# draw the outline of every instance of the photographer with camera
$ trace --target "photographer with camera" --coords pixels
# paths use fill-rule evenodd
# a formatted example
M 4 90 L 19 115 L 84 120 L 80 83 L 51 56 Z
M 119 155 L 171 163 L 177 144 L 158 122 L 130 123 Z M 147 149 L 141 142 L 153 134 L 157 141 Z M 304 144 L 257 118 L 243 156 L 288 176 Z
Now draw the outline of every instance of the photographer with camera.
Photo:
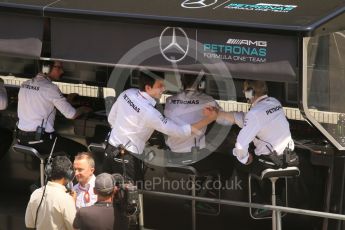
M 91 108 L 83 106 L 76 109 L 68 102 L 61 92 L 57 85 L 54 84 L 53 81 L 59 81 L 64 72 L 63 69 L 62 62 L 58 61 L 46 61 L 42 63 L 42 71 L 32 79 L 26 81 L 21 85 L 18 96 L 18 114 L 19 120 L 17 128 L 17 137 L 18 143 L 35 148 L 40 154 L 48 154 L 53 144 L 55 137 L 58 137 L 55 148 L 55 152 L 64 152 L 68 145 L 68 150 L 67 154 L 74 156 L 79 152 L 86 151 L 86 147 L 72 140 L 59 136 L 55 131 L 54 124 L 56 113 L 56 109 L 60 111 L 67 119 L 74 119 L 85 113 L 91 112 Z
M 102 173 L 97 176 L 95 182 L 94 192 L 97 196 L 97 201 L 94 205 L 87 207 L 80 208 L 77 212 L 76 216 L 73 223 L 73 227 L 76 229 L 87 230 L 95 230 L 93 229 L 102 230 L 106 230 L 111 229 L 118 230 L 122 230 L 119 225 L 117 216 L 117 212 L 113 205 L 113 201 L 116 191 L 115 181 L 112 175 L 106 173 Z
M 75 194 L 69 193 L 65 186 L 74 178 L 74 174 L 71 161 L 65 156 L 58 156 L 53 159 L 51 164 L 49 163 L 46 167 L 46 173 L 50 180 L 46 185 L 34 191 L 31 196 L 25 214 L 25 224 L 27 228 L 40 230 L 55 229 L 64 229 L 71 230 L 73 229 L 72 225 L 76 214 L 75 200 L 74 199 Z

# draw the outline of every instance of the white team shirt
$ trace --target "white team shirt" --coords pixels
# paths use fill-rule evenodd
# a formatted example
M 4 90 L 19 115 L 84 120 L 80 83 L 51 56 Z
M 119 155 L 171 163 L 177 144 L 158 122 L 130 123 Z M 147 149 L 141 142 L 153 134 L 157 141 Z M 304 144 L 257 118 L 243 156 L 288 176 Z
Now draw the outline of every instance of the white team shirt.
M 62 94 L 59 88 L 48 79 L 44 75 L 38 74 L 36 77 L 30 80 L 23 82 L 19 91 L 18 100 L 18 115 L 19 119 L 18 128 L 23 131 L 27 131 L 29 132 L 36 131 L 37 126 L 41 126 L 43 119 L 43 127 L 45 128 L 45 132 L 49 133 L 54 132 L 54 124 L 56 112 L 56 107 L 66 118 L 70 119 L 74 117 L 76 110 L 68 103 L 66 99 Z
M 173 96 L 167 98 L 164 113 L 165 116 L 180 125 L 192 124 L 197 122 L 203 119 L 203 108 L 208 105 L 220 107 L 212 97 L 197 90 L 190 89 L 181 92 Z M 205 135 L 206 127 L 203 127 L 198 134 L 193 134 L 189 137 L 169 136 L 167 138 L 166 143 L 169 147 L 171 151 L 176 152 L 182 153 L 191 152 L 191 148 L 194 146 L 198 147 L 201 149 L 206 147 L 205 139 Z
M 7 96 L 6 88 L 4 87 L 4 83 L 2 82 L 0 82 L 0 110 L 3 110 L 7 108 L 8 101 Z
M 97 200 L 97 196 L 94 192 L 95 182 L 96 177 L 93 174 L 89 181 L 85 186 L 83 186 L 78 183 L 77 184 L 73 186 L 73 190 L 75 191 L 77 195 L 76 200 L 76 207 L 78 208 L 92 206 Z M 84 198 L 85 198 L 85 194 L 88 193 L 90 199 L 88 203 Z
M 256 148 L 255 149 L 255 155 L 266 155 L 270 154 L 269 148 L 276 151 L 278 155 L 282 154 L 286 147 L 288 147 L 293 150 L 294 146 L 290 131 L 289 124 L 283 110 L 283 108 L 279 101 L 274 98 L 266 96 L 259 97 L 253 104 L 249 112 L 245 114 L 240 112 L 235 114 L 235 122 L 242 128 L 238 136 L 233 153 L 241 163 L 245 164 L 249 158 L 248 149 L 250 143 L 252 140 Z
M 152 134 L 154 130 L 156 130 L 165 134 L 173 136 L 181 136 L 186 137 L 191 135 L 191 124 L 180 126 L 171 120 L 164 117 L 159 111 L 154 108 L 156 101 L 149 95 L 145 92 L 140 91 L 137 89 L 128 89 L 119 95 L 109 114 L 108 119 L 112 129 L 109 139 L 109 143 L 114 146 L 117 146 L 121 144 L 129 151 L 137 154 L 141 154 L 145 148 L 145 144 Z

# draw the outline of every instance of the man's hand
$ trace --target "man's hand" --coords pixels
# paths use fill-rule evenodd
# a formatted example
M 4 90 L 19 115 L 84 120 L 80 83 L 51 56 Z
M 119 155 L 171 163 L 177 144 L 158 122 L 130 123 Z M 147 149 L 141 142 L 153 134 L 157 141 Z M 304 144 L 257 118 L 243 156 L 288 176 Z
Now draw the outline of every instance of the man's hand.
M 210 106 L 205 106 L 203 110 L 203 114 L 205 117 L 201 120 L 195 123 L 191 124 L 192 133 L 197 134 L 195 135 L 200 135 L 202 134 L 200 130 L 204 127 L 206 126 L 217 119 L 218 113 L 218 112 L 217 108 Z
M 76 202 L 77 196 L 77 195 L 76 191 L 72 190 L 71 189 L 70 194 L 75 202 Z
M 250 165 L 253 161 L 253 156 L 254 155 L 250 154 L 249 155 L 246 165 Z
M 77 98 L 80 96 L 76 93 L 71 93 L 67 95 L 66 98 L 67 100 L 70 104 L 75 106 L 78 105 Z
M 208 118 L 213 121 L 216 120 L 218 115 L 219 109 L 213 106 L 207 106 L 205 107 L 204 107 L 203 111 L 203 115 L 207 117 Z
M 90 107 L 86 106 L 82 106 L 78 108 L 82 109 L 81 110 L 83 114 L 89 113 L 93 111 L 94 110 Z
M 87 106 L 82 106 L 78 108 L 77 108 L 76 112 L 73 118 L 71 119 L 75 119 L 79 117 L 83 114 L 86 114 L 93 111 L 92 108 L 91 108 Z

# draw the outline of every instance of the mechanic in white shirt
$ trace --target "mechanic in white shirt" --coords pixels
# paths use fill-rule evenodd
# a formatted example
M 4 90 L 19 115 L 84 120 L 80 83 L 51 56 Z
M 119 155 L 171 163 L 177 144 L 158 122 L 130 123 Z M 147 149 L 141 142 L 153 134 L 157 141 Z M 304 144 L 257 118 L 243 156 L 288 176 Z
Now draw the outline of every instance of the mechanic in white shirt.
M 164 110 L 164 115 L 168 118 L 172 120 L 177 124 L 182 125 L 193 123 L 202 119 L 203 116 L 202 111 L 205 106 L 215 106 L 219 107 L 215 100 L 210 96 L 204 93 L 199 89 L 199 85 L 203 76 L 199 75 L 186 74 L 181 76 L 181 82 L 183 86 L 184 90 L 177 94 L 173 96 L 167 97 Z M 202 149 L 206 147 L 205 138 L 206 127 L 203 127 L 199 133 L 194 133 L 188 137 L 178 136 L 168 136 L 166 142 L 171 151 L 179 153 L 184 153 L 191 152 L 193 146 Z
M 141 163 L 138 158 L 143 152 L 146 143 L 152 134 L 154 130 L 158 131 L 171 136 L 180 136 L 187 137 L 195 133 L 199 133 L 201 129 L 216 119 L 217 113 L 213 110 L 208 108 L 203 111 L 205 116 L 199 121 L 192 124 L 179 125 L 164 116 L 155 108 L 156 102 L 161 96 L 165 89 L 164 81 L 162 73 L 154 72 L 142 71 L 139 80 L 139 89 L 129 89 L 123 92 L 119 95 L 110 112 L 108 118 L 109 123 L 111 124 L 112 130 L 110 134 L 108 147 L 106 151 L 108 155 L 104 164 L 104 171 L 112 173 L 122 173 L 122 163 L 118 161 L 114 161 L 114 157 L 111 153 L 120 145 L 123 145 L 126 150 L 131 153 L 125 155 L 124 159 L 128 161 L 126 168 L 127 175 L 134 180 L 139 180 L 141 176 Z
M 57 137 L 57 141 L 53 152 L 64 152 L 72 156 L 76 155 L 79 152 L 86 151 L 86 147 L 78 143 L 66 138 L 60 136 L 55 133 L 54 125 L 56 110 L 57 108 L 67 119 L 74 119 L 84 113 L 91 112 L 90 108 L 83 106 L 76 109 L 70 104 L 62 94 L 59 88 L 51 81 L 56 81 L 60 80 L 62 74 L 64 73 L 62 63 L 59 61 L 45 61 L 42 65 L 42 72 L 35 76 L 33 79 L 25 81 L 21 86 L 18 97 L 18 113 L 19 121 L 17 127 L 17 137 L 18 143 L 30 146 L 36 149 L 41 154 L 49 154 L 53 145 L 55 137 Z
M 218 116 L 225 118 L 231 123 L 235 123 L 242 128 L 238 135 L 233 154 L 237 158 L 239 162 L 237 169 L 244 172 L 254 174 L 260 177 L 262 171 L 268 168 L 283 168 L 289 166 L 297 166 L 299 163 L 298 157 L 294 151 L 294 143 L 292 139 L 287 118 L 284 113 L 282 105 L 277 99 L 267 96 L 268 90 L 266 83 L 263 81 L 256 81 L 248 80 L 244 82 L 244 93 L 246 98 L 251 105 L 250 109 L 247 113 L 237 112 L 219 112 Z M 271 190 L 269 182 L 265 180 L 255 181 L 252 185 L 252 200 L 256 203 L 270 203 Z M 252 214 L 257 218 L 261 218 L 271 216 L 272 212 L 266 209 L 255 209 Z M 283 183 L 277 183 L 276 188 L 276 193 L 278 197 L 283 197 Z M 249 147 L 252 141 L 256 149 L 253 150 Z M 279 198 L 277 202 L 284 204 Z
M 93 156 L 88 152 L 81 152 L 76 155 L 74 161 L 73 166 L 75 174 L 75 178 L 79 182 L 73 186 L 73 190 L 75 191 L 77 196 L 76 199 L 76 207 L 78 208 L 92 206 L 97 200 L 97 195 L 94 193 L 95 181 L 96 178 L 94 174 L 95 168 L 95 162 Z
M 207 148 L 205 138 L 206 127 L 203 127 L 199 132 L 188 137 L 174 136 L 167 136 L 166 144 L 171 151 L 167 151 L 168 160 L 177 164 L 187 164 L 194 163 L 193 166 L 199 170 L 205 171 L 217 168 L 222 170 L 222 175 L 227 176 L 230 174 L 225 171 L 232 171 L 233 157 L 229 156 L 229 154 L 215 153 L 211 153 Z M 217 103 L 214 98 L 202 92 L 202 91 L 199 87 L 202 81 L 203 75 L 183 74 L 185 75 L 181 75 L 181 81 L 183 88 L 181 92 L 173 96 L 167 98 L 164 111 L 164 115 L 178 124 L 183 125 L 193 123 L 201 119 L 202 117 L 202 111 L 205 106 L 214 106 L 221 110 L 220 106 Z M 228 122 L 219 118 L 215 122 L 222 124 L 227 124 Z M 197 151 L 195 159 L 193 159 L 193 151 Z M 198 161 L 195 164 L 194 161 Z
M 9 129 L 2 127 L 0 127 L 0 159 L 6 154 L 9 148 L 12 143 L 12 138 L 13 134 L 12 133 Z M 0 111 L 2 110 L 5 110 L 7 108 L 8 102 L 7 92 L 5 86 L 4 87 L 4 82 L 2 78 L 0 78 Z M 0 113 L 0 117 L 1 115 L 1 111 Z
M 267 96 L 268 91 L 266 83 L 263 81 L 250 81 L 248 80 L 244 82 L 244 90 L 245 96 L 251 105 L 250 109 L 247 113 L 239 112 L 230 112 L 228 113 L 220 111 L 218 116 L 222 117 L 231 123 L 235 123 L 242 128 L 238 136 L 233 153 L 241 163 L 249 165 L 253 162 L 251 172 L 260 174 L 263 169 L 270 168 L 277 168 L 286 166 L 284 160 L 284 154 L 287 154 L 294 150 L 294 143 L 291 136 L 288 122 L 281 104 L 277 99 Z M 293 165 L 298 164 L 298 159 L 294 155 L 288 165 Z M 255 147 L 254 152 L 249 152 L 249 146 L 252 141 Z M 255 161 L 253 161 L 253 153 L 257 156 Z

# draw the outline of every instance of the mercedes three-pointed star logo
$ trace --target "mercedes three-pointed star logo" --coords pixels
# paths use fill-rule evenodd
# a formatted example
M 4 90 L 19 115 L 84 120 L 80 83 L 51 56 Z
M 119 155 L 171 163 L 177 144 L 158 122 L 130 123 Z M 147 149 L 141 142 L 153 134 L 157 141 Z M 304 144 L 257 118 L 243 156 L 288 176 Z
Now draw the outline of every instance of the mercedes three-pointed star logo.
M 218 0 L 186 0 L 180 5 L 184 8 L 202 8 L 210 6 L 216 3 L 217 3 Z
M 188 52 L 189 48 L 189 39 L 187 35 L 183 29 L 179 27 L 166 27 L 162 32 L 160 36 L 159 41 L 160 50 L 164 58 L 168 61 L 173 63 L 177 63 L 185 58 Z

